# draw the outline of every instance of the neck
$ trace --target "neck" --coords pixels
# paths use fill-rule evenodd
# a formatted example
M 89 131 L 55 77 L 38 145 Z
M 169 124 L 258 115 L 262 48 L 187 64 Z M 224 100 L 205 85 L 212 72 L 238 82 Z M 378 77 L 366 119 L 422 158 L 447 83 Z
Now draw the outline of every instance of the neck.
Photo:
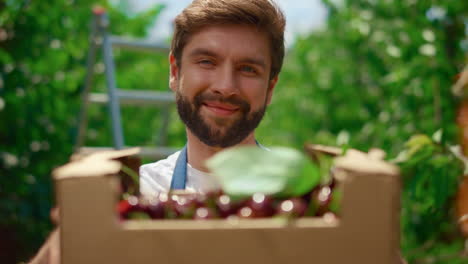
M 223 150 L 226 148 L 216 147 L 212 147 L 205 144 L 201 141 L 194 135 L 193 135 L 189 129 L 186 129 L 187 137 L 187 153 L 188 163 L 194 168 L 201 171 L 205 172 L 209 172 L 205 165 L 205 161 L 211 157 L 218 152 Z M 238 144 L 235 146 L 244 145 L 255 145 L 256 143 L 254 132 L 253 132 Z

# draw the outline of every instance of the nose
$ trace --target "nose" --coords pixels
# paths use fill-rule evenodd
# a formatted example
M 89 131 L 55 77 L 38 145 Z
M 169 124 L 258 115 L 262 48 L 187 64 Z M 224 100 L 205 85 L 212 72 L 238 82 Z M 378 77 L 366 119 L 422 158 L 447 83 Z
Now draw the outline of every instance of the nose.
M 213 92 L 219 94 L 223 95 L 224 97 L 228 97 L 234 95 L 238 93 L 238 85 L 236 75 L 236 73 L 233 66 L 229 65 L 224 65 L 224 67 L 219 67 L 219 69 L 215 77 L 215 81 L 213 82 L 212 89 Z

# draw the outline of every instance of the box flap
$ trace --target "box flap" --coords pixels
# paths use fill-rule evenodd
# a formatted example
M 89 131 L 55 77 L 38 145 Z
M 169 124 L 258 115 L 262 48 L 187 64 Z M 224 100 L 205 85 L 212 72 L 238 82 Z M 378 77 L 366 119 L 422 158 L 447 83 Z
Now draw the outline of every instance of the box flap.
M 103 176 L 111 174 L 116 174 L 120 171 L 121 167 L 121 162 L 114 160 L 116 159 L 137 154 L 140 152 L 140 148 L 130 148 L 128 149 L 106 151 L 98 152 L 74 161 L 58 168 L 53 171 L 53 176 L 55 180 L 60 180 L 68 178 L 85 177 L 94 177 Z

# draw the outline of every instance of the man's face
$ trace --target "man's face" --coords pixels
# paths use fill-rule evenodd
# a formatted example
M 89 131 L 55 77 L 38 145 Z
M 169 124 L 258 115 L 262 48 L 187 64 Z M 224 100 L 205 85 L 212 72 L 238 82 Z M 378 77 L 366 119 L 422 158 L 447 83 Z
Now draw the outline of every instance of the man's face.
M 224 25 L 220 26 L 206 26 L 191 36 L 182 53 L 180 68 L 176 63 L 175 58 L 170 55 L 171 69 L 170 87 L 176 94 L 178 111 L 181 118 L 191 132 L 205 144 L 216 147 L 228 147 L 239 143 L 253 132 L 263 117 L 266 107 L 270 102 L 273 89 L 277 81 L 276 77 L 270 81 L 270 74 L 271 62 L 269 41 L 266 34 L 258 31 L 252 27 L 237 25 Z

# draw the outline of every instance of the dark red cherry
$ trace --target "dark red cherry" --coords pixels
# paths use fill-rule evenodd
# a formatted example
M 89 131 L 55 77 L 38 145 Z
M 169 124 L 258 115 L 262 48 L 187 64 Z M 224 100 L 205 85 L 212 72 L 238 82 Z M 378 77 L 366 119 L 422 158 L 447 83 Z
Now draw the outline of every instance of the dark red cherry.
M 322 186 L 312 192 L 310 201 L 309 206 L 307 210 L 306 215 L 311 216 L 322 216 L 325 212 L 329 211 L 329 206 L 332 196 L 332 189 L 328 186 Z
M 211 208 L 207 207 L 200 207 L 195 210 L 195 215 L 194 213 L 193 219 L 200 220 L 209 219 L 213 219 L 217 218 L 216 212 Z
M 119 215 L 120 219 L 126 219 L 127 217 L 127 215 L 130 210 L 132 206 L 130 204 L 127 200 L 122 200 L 118 202 L 117 208 Z
M 193 218 L 193 217 L 197 208 L 197 201 L 188 197 L 179 196 L 174 202 L 174 209 L 178 217 L 178 218 L 189 219 Z
M 123 200 L 119 202 L 118 207 L 119 214 L 122 220 L 123 219 L 148 219 L 149 217 L 146 213 L 141 205 L 139 200 L 138 197 L 134 196 L 128 196 Z
M 273 204 L 273 199 L 269 196 L 266 195 L 262 193 L 255 193 L 247 203 L 247 205 L 251 208 L 253 216 L 253 217 L 257 218 L 262 217 L 268 217 L 272 216 L 275 212 Z
M 139 202 L 141 203 L 144 210 L 151 218 L 152 219 L 163 219 L 165 216 L 166 206 L 166 202 L 168 201 L 162 201 L 157 197 L 152 197 L 154 198 L 145 199 L 144 202 Z
M 302 217 L 305 213 L 307 208 L 307 204 L 306 203 L 303 199 L 296 197 L 295 198 L 291 198 L 283 201 L 281 202 L 277 205 L 276 214 L 280 216 L 293 217 Z
M 237 216 L 240 218 L 255 218 L 255 215 L 253 209 L 249 206 L 245 206 L 241 208 L 237 211 Z
M 230 196 L 223 194 L 221 195 L 215 199 L 215 207 L 217 212 L 220 217 L 225 218 L 229 217 L 231 215 L 235 215 L 237 212 L 245 203 L 244 201 L 233 201 Z

